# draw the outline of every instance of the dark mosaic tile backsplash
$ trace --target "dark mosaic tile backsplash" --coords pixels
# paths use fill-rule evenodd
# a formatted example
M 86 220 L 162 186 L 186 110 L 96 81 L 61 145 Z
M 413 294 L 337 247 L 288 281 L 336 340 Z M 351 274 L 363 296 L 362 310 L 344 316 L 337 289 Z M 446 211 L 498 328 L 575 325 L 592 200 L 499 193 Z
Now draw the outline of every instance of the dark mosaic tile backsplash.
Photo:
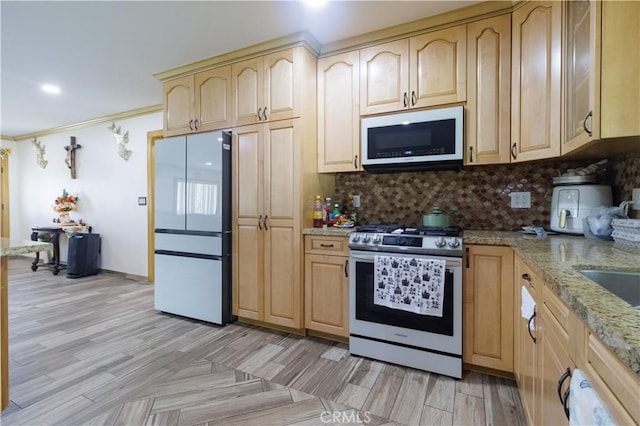
M 423 214 L 431 211 L 435 205 L 446 211 L 457 210 L 452 223 L 466 229 L 514 230 L 536 223 L 548 229 L 553 188 L 551 179 L 567 169 L 586 166 L 593 161 L 574 161 L 570 162 L 540 162 L 509 165 L 500 165 L 467 167 L 460 171 L 437 171 L 383 174 L 361 173 L 341 173 L 336 175 L 336 200 L 343 200 L 350 194 L 361 194 L 361 208 L 359 212 L 359 222 L 363 224 L 396 222 L 407 226 L 421 224 Z M 610 159 L 604 183 L 612 185 L 614 204 L 619 204 L 622 200 L 631 199 L 631 188 L 640 186 L 640 153 L 615 159 Z M 531 192 L 532 209 L 511 209 L 509 193 L 523 191 Z

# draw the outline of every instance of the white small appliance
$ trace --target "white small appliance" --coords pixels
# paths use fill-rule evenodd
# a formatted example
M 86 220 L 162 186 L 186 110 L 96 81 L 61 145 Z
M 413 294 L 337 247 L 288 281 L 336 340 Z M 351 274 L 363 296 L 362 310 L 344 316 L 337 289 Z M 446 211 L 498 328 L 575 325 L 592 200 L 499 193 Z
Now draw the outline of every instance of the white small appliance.
M 612 196 L 611 187 L 606 185 L 565 185 L 563 186 L 555 186 L 553 190 L 551 209 L 550 229 L 557 232 L 580 235 L 584 234 L 583 227 L 583 219 L 594 214 L 596 208 L 603 206 L 612 206 Z

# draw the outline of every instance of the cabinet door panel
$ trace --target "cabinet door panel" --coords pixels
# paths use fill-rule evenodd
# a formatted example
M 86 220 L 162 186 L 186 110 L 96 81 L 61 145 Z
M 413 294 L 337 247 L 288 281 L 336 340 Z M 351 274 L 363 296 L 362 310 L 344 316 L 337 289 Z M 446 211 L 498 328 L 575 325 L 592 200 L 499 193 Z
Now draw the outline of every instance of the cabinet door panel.
M 318 172 L 337 172 L 361 170 L 360 147 L 359 72 L 359 52 L 356 51 L 318 60 Z
M 232 65 L 233 88 L 234 98 L 234 119 L 236 126 L 240 126 L 255 123 L 259 121 L 257 116 L 258 112 L 258 108 L 262 108 L 263 99 L 263 86 L 262 57 L 250 60 L 241 62 Z
M 484 246 L 468 246 L 468 260 L 469 268 L 465 269 L 465 279 L 463 295 L 464 313 L 464 324 L 463 333 L 464 343 L 463 358 L 465 362 L 484 367 L 513 372 L 513 253 L 510 247 Z
M 561 12 L 562 4 L 558 2 L 530 2 L 513 13 L 513 64 L 512 77 L 513 81 L 512 94 L 513 98 L 512 109 L 512 141 L 515 145 L 516 158 L 511 161 L 525 161 L 560 156 L 560 77 Z
M 298 217 L 295 206 L 298 205 L 296 197 L 299 190 L 297 175 L 296 155 L 298 148 L 295 143 L 295 129 L 292 122 L 271 123 L 265 142 L 265 178 L 264 182 L 265 188 L 265 214 L 268 214 L 271 221 L 278 220 L 292 221 Z
M 235 315 L 257 320 L 263 320 L 263 288 L 262 284 L 264 267 L 263 262 L 263 232 L 254 224 L 236 226 L 233 235 L 233 306 Z
M 464 160 L 466 165 L 509 163 L 511 93 L 510 92 L 511 46 L 511 23 L 510 14 L 468 24 L 467 63 L 467 108 L 468 112 L 465 122 L 467 130 L 465 143 L 467 147 Z
M 466 100 L 466 26 L 463 25 L 449 29 L 414 37 L 410 39 L 410 102 L 411 107 L 424 107 L 462 101 Z
M 163 98 L 164 120 L 164 137 L 184 134 L 191 133 L 190 122 L 193 117 L 194 104 L 193 93 L 194 76 L 187 76 L 163 83 L 164 100 Z
M 197 116 L 198 122 L 198 131 L 205 131 L 228 128 L 233 124 L 230 118 L 231 110 L 231 71 L 230 66 L 227 66 L 196 74 L 195 79 L 195 102 L 199 112 Z
M 265 268 L 265 278 L 264 282 L 265 294 L 265 320 L 271 323 L 293 328 L 302 328 L 302 306 L 300 278 L 300 249 L 299 238 L 293 226 L 283 226 L 271 225 L 265 235 Z
M 265 75 L 265 99 L 263 107 L 267 107 L 266 116 L 269 121 L 276 120 L 294 118 L 296 89 L 295 84 L 295 71 L 294 66 L 293 49 L 281 52 L 264 57 Z
M 340 336 L 347 337 L 349 333 L 348 322 L 348 279 L 345 273 L 347 266 L 348 258 L 340 256 L 312 255 L 308 253 L 305 257 L 305 328 Z
M 361 115 L 393 111 L 408 108 L 408 59 L 409 47 L 408 40 L 401 40 L 360 50 L 360 67 L 361 75 L 360 94 L 361 98 L 360 111 Z
M 259 130 L 259 126 L 248 126 L 237 130 L 233 134 L 235 145 L 233 150 L 234 160 L 234 175 L 237 181 L 234 187 L 234 203 L 237 205 L 235 211 L 238 218 L 251 219 L 257 220 L 262 213 L 261 209 L 262 203 L 262 171 L 263 167 L 261 143 L 261 136 Z
M 565 414 L 557 392 L 559 380 L 568 368 L 573 371 L 574 366 L 566 350 L 566 339 L 558 335 L 563 333 L 560 324 L 553 318 L 551 313 L 545 305 L 541 310 L 543 315 L 542 322 L 544 326 L 544 335 L 542 340 L 541 375 L 540 407 L 539 411 L 540 415 L 540 423 L 544 425 L 567 425 L 569 422 Z M 570 377 L 564 381 L 561 394 L 569 387 Z

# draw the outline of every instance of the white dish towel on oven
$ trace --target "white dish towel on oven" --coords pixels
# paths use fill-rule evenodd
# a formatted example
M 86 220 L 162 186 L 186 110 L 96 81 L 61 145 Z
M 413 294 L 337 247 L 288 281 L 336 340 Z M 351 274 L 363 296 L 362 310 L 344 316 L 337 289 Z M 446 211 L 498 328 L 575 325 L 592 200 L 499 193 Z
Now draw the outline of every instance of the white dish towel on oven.
M 437 259 L 385 256 L 375 256 L 374 279 L 374 304 L 411 312 L 418 314 L 442 317 L 446 261 Z

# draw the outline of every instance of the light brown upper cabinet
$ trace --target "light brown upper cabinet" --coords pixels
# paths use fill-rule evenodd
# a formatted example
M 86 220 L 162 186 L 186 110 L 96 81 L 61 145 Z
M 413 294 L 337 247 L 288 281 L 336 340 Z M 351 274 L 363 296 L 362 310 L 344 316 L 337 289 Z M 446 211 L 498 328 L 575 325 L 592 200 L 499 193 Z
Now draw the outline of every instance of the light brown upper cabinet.
M 517 162 L 560 156 L 561 90 L 561 59 L 562 3 L 554 1 L 534 1 L 525 3 L 512 13 L 512 101 L 511 124 L 511 162 Z
M 302 97 L 303 81 L 307 73 L 315 73 L 315 58 L 308 60 L 302 56 L 310 56 L 309 52 L 301 46 L 232 64 L 232 70 L 234 101 L 234 117 L 236 126 L 293 118 L 301 116 Z M 304 66 L 313 62 L 313 69 Z
M 360 114 L 365 115 L 460 102 L 466 100 L 466 25 L 461 25 L 452 28 L 436 31 L 409 38 L 382 44 L 360 50 Z
M 163 110 L 164 114 L 163 133 L 165 137 L 232 127 L 231 114 L 231 66 L 225 66 L 163 82 Z
M 318 92 L 318 172 L 338 172 L 361 171 L 360 142 L 359 55 L 358 50 L 320 59 L 317 66 Z
M 594 140 L 640 135 L 640 79 L 637 74 L 640 61 L 640 43 L 637 36 L 632 36 L 640 26 L 640 2 L 606 2 L 582 0 L 563 3 L 565 7 L 565 39 L 563 68 L 564 80 L 564 128 L 562 154 L 570 152 Z
M 504 15 L 467 24 L 467 114 L 465 118 L 466 131 L 464 165 L 472 165 L 509 163 L 511 99 L 511 15 Z

